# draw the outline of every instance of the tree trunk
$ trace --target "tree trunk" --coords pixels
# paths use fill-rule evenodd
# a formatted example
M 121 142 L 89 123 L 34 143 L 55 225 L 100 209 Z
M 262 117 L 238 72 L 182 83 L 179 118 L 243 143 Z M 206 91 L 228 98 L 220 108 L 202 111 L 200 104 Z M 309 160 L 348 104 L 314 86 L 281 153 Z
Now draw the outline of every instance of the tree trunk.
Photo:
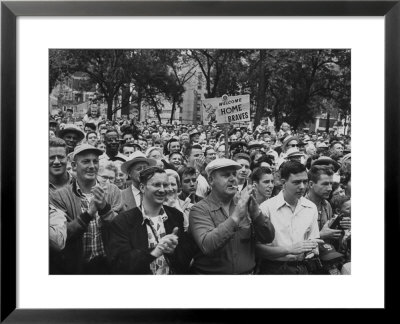
M 122 89 L 122 94 L 121 115 L 129 115 L 130 106 L 129 105 L 130 91 L 129 86 L 123 86 Z
M 159 113 L 159 109 L 157 103 L 153 97 L 151 97 L 151 99 L 153 103 L 156 114 L 160 124 L 162 123 L 161 118 Z
M 112 97 L 108 97 L 106 98 L 107 106 L 107 120 L 112 120 L 113 112 L 113 99 Z
M 176 100 L 177 99 L 173 98 L 172 111 L 171 110 L 170 124 L 172 124 L 173 117 L 176 109 Z
M 138 113 L 137 120 L 140 121 L 141 121 L 141 105 L 143 93 L 142 95 L 142 89 L 139 87 L 138 86 L 137 93 L 137 102 L 136 100 L 137 104 Z
M 279 123 L 278 124 L 279 118 L 279 102 L 277 99 L 276 101 L 272 108 L 272 113 L 274 121 L 274 124 L 275 130 L 278 129 Z
M 330 122 L 330 113 L 328 110 L 327 115 L 326 128 L 325 130 L 327 134 L 329 134 Z
M 264 62 L 266 54 L 266 50 L 260 50 L 260 58 L 259 77 L 259 81 L 256 111 L 254 123 L 254 129 L 259 125 L 260 121 L 263 116 L 265 107 L 265 94 L 266 90 L 265 75 L 265 69 Z

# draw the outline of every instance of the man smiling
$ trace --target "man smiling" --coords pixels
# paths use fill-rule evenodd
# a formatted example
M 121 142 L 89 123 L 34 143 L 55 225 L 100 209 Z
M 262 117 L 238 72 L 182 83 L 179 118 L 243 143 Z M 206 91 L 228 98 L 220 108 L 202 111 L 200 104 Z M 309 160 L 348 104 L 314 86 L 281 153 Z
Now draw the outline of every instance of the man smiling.
M 83 140 L 85 136 L 85 135 L 81 129 L 72 124 L 67 124 L 59 133 L 59 137 L 63 139 L 66 142 L 67 146 L 67 154 L 72 153 L 79 142 Z
M 199 274 L 252 274 L 255 267 L 255 240 L 265 243 L 271 242 L 274 237 L 274 230 L 270 221 L 260 212 L 259 207 L 255 199 L 252 186 L 247 187 L 234 199 L 237 192 L 237 178 L 236 173 L 242 166 L 238 163 L 229 159 L 221 158 L 210 162 L 206 168 L 212 190 L 207 197 L 192 207 L 189 216 L 189 230 L 201 252 L 194 257 L 192 272 Z
M 54 137 L 49 140 L 49 187 L 50 191 L 54 191 L 63 187 L 67 185 L 71 182 L 72 178 L 67 171 L 67 163 L 66 144 L 64 140 Z
M 129 210 L 118 215 L 113 222 L 111 226 L 109 250 L 112 258 L 112 265 L 115 273 L 122 274 L 148 274 L 161 275 L 186 272 L 190 261 L 190 252 L 188 257 L 184 257 L 184 250 L 188 245 L 181 241 L 184 240 L 183 217 L 182 213 L 175 208 L 163 205 L 169 186 L 168 176 L 163 169 L 156 167 L 150 167 L 140 172 L 140 190 L 143 196 L 143 202 L 141 206 Z
M 105 159 L 108 161 L 114 161 L 118 160 L 124 162 L 128 159 L 127 158 L 126 156 L 119 152 L 120 141 L 119 140 L 119 136 L 116 130 L 112 129 L 110 129 L 105 133 L 104 140 L 106 147 L 106 152 L 101 157 L 101 159 Z
M 109 224 L 123 207 L 120 190 L 114 184 L 106 183 L 102 186 L 97 182 L 97 175 L 99 167 L 99 156 L 102 151 L 88 144 L 83 144 L 75 148 L 71 165 L 76 174 L 76 178 L 71 184 L 52 193 L 50 197 L 50 204 L 56 208 L 52 209 L 63 214 L 67 220 L 67 236 L 65 248 L 61 252 L 51 255 L 51 273 L 68 274 L 105 274 L 110 271 L 104 246 Z

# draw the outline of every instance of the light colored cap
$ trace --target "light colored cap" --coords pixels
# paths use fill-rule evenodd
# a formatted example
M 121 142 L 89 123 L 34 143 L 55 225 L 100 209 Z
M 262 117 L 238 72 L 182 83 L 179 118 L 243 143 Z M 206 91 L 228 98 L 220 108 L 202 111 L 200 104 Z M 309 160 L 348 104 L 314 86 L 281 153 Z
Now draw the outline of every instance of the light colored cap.
M 148 159 L 143 152 L 139 151 L 135 151 L 135 152 L 131 154 L 128 161 L 124 162 L 121 166 L 121 171 L 128 175 L 129 173 L 129 169 L 136 163 L 141 162 L 145 162 L 150 166 L 154 166 L 156 165 L 156 161 L 153 159 Z
M 305 155 L 301 152 L 299 150 L 297 147 L 291 147 L 293 148 L 289 148 L 286 153 L 288 155 L 285 157 L 290 158 L 298 156 L 302 156 Z
M 147 148 L 146 152 L 144 153 L 146 158 L 147 157 L 148 157 L 152 151 L 156 150 L 160 152 L 161 156 L 162 154 L 162 152 L 160 148 L 155 146 Z
M 243 167 L 238 163 L 230 159 L 222 158 L 218 159 L 216 159 L 212 161 L 206 166 L 205 170 L 207 174 L 208 175 L 209 175 L 214 171 L 218 169 L 229 167 L 233 167 L 237 169 L 241 169 Z
M 318 148 L 328 148 L 328 145 L 324 142 L 320 143 L 317 143 L 316 146 Z
M 197 134 L 200 134 L 198 130 L 196 128 L 194 129 L 191 131 L 190 131 L 189 135 L 190 137 Z
M 85 134 L 80 128 L 73 124 L 65 124 L 65 125 L 61 131 L 59 133 L 59 137 L 62 138 L 68 133 L 72 133 L 70 132 L 77 134 L 78 138 L 78 141 L 84 140 Z
M 75 148 L 73 152 L 72 159 L 74 160 L 76 155 L 77 155 L 84 152 L 92 152 L 98 155 L 99 156 L 103 154 L 103 151 L 89 144 L 88 144 L 84 143 L 86 144 L 77 145 Z
M 299 142 L 299 140 L 297 136 L 294 136 L 290 135 L 283 139 L 282 148 L 282 150 L 285 151 L 286 147 L 290 141 L 295 140 L 298 142 Z

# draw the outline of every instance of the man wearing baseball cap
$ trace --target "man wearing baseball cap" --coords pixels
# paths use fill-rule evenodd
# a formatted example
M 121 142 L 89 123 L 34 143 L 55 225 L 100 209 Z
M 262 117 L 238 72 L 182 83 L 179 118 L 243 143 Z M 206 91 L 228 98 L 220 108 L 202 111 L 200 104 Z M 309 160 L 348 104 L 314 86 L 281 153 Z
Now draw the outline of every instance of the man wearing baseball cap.
M 253 187 L 248 186 L 238 194 L 236 172 L 241 168 L 241 164 L 229 159 L 221 158 L 212 161 L 207 165 L 206 170 L 211 188 L 210 194 L 204 199 L 193 206 L 189 215 L 189 230 L 200 251 L 194 257 L 192 268 L 192 273 L 199 274 L 252 274 L 255 267 L 255 241 L 270 243 L 274 238 L 275 233 L 271 221 L 261 213 L 257 202 L 254 196 Z
M 121 165 L 121 171 L 128 175 L 132 181 L 132 185 L 121 192 L 124 205 L 126 210 L 130 210 L 141 205 L 141 196 L 139 188 L 140 183 L 139 178 L 140 171 L 144 170 L 150 166 L 156 166 L 156 160 L 146 158 L 145 154 L 140 151 L 135 151 L 132 155 L 131 153 L 129 160 L 125 162 Z
M 71 165 L 76 174 L 76 178 L 70 184 L 50 194 L 50 204 L 63 213 L 67 220 L 67 235 L 65 247 L 62 251 L 50 256 L 50 273 L 67 274 L 109 274 L 109 266 L 105 249 L 107 234 L 111 221 L 123 208 L 120 190 L 113 184 L 107 183 L 101 186 L 97 180 L 97 174 L 99 167 L 99 156 L 104 152 L 88 144 L 83 144 L 75 148 Z

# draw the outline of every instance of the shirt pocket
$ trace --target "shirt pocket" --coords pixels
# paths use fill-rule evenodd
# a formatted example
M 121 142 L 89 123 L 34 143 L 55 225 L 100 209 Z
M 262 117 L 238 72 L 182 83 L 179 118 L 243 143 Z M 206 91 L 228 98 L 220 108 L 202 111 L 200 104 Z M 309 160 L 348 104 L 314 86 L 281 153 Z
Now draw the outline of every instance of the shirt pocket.
M 212 220 L 215 226 L 215 227 L 219 226 L 219 225 L 227 220 L 226 216 L 225 216 L 221 210 L 217 210 L 215 211 L 211 211 L 210 214 Z
M 249 243 L 251 240 L 252 232 L 252 228 L 250 222 L 248 222 L 244 224 L 240 224 L 238 231 L 238 236 L 241 243 Z

